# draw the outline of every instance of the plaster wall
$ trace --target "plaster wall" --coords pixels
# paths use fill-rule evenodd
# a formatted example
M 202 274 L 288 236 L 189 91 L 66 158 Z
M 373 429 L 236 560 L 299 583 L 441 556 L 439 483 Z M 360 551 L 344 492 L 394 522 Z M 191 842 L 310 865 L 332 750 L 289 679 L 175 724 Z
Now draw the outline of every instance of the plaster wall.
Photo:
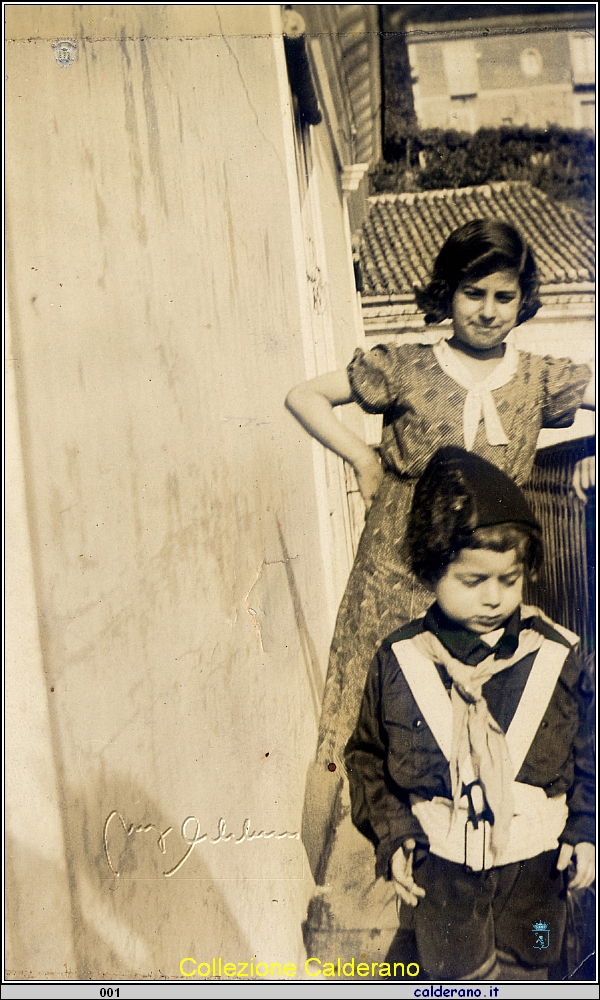
M 310 320 L 300 262 L 299 213 L 281 38 L 272 37 L 276 14 L 269 5 L 221 7 L 174 5 L 15 5 L 7 8 L 7 143 L 8 291 L 32 567 L 30 598 L 35 601 L 40 645 L 35 677 L 44 725 L 35 737 L 57 789 L 49 808 L 56 821 L 62 914 L 71 932 L 37 956 L 35 926 L 23 940 L 22 909 L 38 891 L 21 844 L 9 918 L 17 943 L 8 974 L 55 979 L 63 974 L 113 978 L 178 976 L 181 958 L 302 962 L 301 924 L 312 885 L 301 841 L 289 836 L 300 829 L 305 770 L 313 752 L 318 708 L 332 626 L 319 517 L 313 444 L 283 408 L 286 390 L 305 377 Z M 65 68 L 55 62 L 50 41 L 65 36 L 79 40 L 78 60 Z M 34 668 L 16 656 L 14 689 Z M 38 913 L 37 938 L 47 935 L 52 915 Z M 345 362 L 352 334 L 350 318 L 340 354 Z M 250 839 L 243 834 L 254 830 L 283 836 Z

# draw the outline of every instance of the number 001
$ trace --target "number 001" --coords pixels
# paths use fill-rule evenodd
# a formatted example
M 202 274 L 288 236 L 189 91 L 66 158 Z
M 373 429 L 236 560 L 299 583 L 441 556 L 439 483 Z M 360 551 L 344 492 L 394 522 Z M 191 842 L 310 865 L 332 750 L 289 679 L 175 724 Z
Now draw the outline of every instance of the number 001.
M 114 989 L 112 988 L 100 988 L 100 997 L 112 998 L 114 997 L 119 998 L 120 994 L 119 993 L 119 988 Z

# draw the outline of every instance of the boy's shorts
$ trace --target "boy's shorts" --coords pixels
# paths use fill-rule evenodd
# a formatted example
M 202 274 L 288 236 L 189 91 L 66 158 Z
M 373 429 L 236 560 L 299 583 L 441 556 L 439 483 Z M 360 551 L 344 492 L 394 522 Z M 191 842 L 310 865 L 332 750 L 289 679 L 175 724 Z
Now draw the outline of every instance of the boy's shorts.
M 508 960 L 530 968 L 548 967 L 559 960 L 566 921 L 565 873 L 556 871 L 558 848 L 529 859 L 477 873 L 427 852 L 422 859 L 415 858 L 413 873 L 416 884 L 425 889 L 426 895 L 412 911 L 407 907 L 400 907 L 400 926 L 406 917 L 414 927 L 421 966 L 432 979 L 482 979 L 492 970 L 497 957 L 507 956 Z M 533 924 L 545 923 L 547 930 L 534 930 Z

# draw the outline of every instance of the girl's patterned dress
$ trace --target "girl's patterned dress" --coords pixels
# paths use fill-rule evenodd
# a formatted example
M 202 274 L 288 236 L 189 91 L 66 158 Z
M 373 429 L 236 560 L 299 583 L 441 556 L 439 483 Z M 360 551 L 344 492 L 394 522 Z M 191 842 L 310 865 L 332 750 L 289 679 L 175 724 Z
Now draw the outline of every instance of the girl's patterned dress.
M 338 614 L 331 650 L 320 724 L 317 763 L 342 765 L 343 752 L 357 719 L 368 667 L 377 648 L 386 636 L 424 611 L 432 600 L 431 594 L 414 579 L 402 561 L 400 549 L 415 483 L 437 448 L 448 445 L 464 446 L 463 411 L 468 389 L 450 377 L 449 367 L 438 362 L 436 345 L 381 345 L 366 353 L 358 349 L 347 369 L 354 399 L 367 412 L 384 414 L 381 454 L 385 475 L 366 520 L 357 555 Z M 539 429 L 571 426 L 591 374 L 587 365 L 574 364 L 568 359 L 538 356 L 512 349 L 514 374 L 491 394 L 508 442 L 502 445 L 489 445 L 484 418 L 479 421 L 472 450 L 510 475 L 521 486 L 530 477 Z M 446 348 L 446 359 L 455 353 Z

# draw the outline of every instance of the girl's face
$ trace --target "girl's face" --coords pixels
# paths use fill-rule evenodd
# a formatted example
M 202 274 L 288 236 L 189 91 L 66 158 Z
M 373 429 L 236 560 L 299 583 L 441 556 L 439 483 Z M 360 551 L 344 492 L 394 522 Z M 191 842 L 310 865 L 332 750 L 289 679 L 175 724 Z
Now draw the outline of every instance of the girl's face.
M 515 325 L 521 301 L 521 293 L 518 278 L 515 272 L 508 270 L 501 270 L 477 280 L 463 282 L 456 291 L 452 303 L 454 338 L 475 350 L 486 351 L 501 344 Z

